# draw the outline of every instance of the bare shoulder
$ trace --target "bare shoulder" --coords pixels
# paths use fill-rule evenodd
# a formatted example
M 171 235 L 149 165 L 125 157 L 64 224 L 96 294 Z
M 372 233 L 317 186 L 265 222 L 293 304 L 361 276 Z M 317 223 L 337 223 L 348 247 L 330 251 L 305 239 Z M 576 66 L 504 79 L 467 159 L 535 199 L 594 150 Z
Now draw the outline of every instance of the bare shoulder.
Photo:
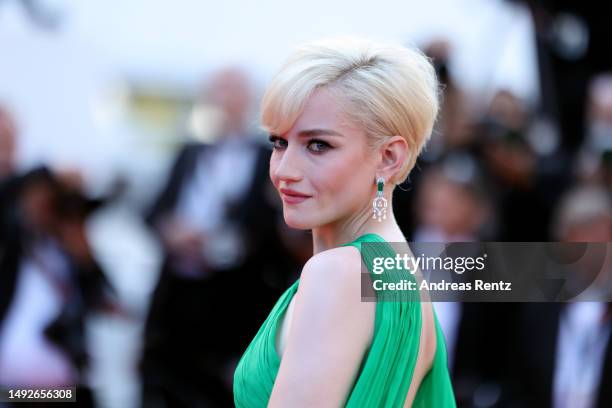
M 359 371 L 360 365 L 373 336 L 376 303 L 361 301 L 361 287 L 360 283 L 361 259 L 359 251 L 353 247 L 341 247 L 319 253 L 311 258 L 304 266 L 295 298 L 295 307 L 286 347 L 268 406 L 273 407 L 342 406 Z
M 319 253 L 311 258 L 306 264 L 303 269 L 296 297 L 296 318 L 308 323 L 312 329 L 319 328 L 338 339 L 344 336 L 351 336 L 363 346 L 369 343 L 373 330 L 376 305 L 372 302 L 363 302 L 361 296 L 361 255 L 355 247 L 339 247 Z
M 360 275 L 361 267 L 361 256 L 357 248 L 348 246 L 335 248 L 325 251 L 315 255 L 304 265 L 300 279 L 299 291 L 301 296 L 310 297 L 312 296 L 320 298 L 319 300 L 329 297 L 329 301 L 360 301 L 360 289 L 361 279 Z
M 340 247 L 327 250 L 313 256 L 308 261 L 304 266 L 301 279 L 311 279 L 324 277 L 333 279 L 347 277 L 351 275 L 358 276 L 361 266 L 361 256 L 357 248 L 350 246 Z

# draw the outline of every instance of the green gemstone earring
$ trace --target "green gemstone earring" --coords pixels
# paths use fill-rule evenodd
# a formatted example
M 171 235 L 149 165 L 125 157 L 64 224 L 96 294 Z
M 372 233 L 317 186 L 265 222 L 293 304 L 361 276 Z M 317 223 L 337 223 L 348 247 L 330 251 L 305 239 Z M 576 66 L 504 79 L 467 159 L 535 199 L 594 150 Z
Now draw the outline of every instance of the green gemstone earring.
M 388 205 L 387 200 L 383 197 L 384 183 L 384 177 L 377 177 L 377 194 L 373 201 L 373 219 L 377 219 L 380 223 L 384 219 L 386 219 L 386 213 Z

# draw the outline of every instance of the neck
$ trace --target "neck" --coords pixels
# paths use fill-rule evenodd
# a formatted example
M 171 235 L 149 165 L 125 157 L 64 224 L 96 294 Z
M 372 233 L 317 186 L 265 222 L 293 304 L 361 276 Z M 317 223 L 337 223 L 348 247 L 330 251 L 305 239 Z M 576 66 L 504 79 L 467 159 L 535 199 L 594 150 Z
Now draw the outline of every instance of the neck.
M 369 233 L 373 233 L 379 235 L 389 242 L 404 242 L 405 239 L 395 219 L 391 206 L 391 197 L 386 197 L 389 203 L 386 218 L 380 222 L 372 217 L 372 207 L 369 205 L 350 217 L 343 219 L 312 229 L 313 241 L 313 253 L 316 254 L 329 249 L 335 248 L 352 241 L 362 235 Z

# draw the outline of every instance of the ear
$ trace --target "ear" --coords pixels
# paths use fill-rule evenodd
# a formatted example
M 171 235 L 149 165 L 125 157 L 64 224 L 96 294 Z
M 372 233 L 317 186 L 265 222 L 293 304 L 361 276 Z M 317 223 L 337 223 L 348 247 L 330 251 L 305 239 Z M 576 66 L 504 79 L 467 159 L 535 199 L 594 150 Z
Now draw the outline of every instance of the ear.
M 391 137 L 383 143 L 380 148 L 381 160 L 377 170 L 377 175 L 384 177 L 386 181 L 391 180 L 397 175 L 408 158 L 409 154 L 410 154 L 407 141 L 403 137 L 395 135 Z

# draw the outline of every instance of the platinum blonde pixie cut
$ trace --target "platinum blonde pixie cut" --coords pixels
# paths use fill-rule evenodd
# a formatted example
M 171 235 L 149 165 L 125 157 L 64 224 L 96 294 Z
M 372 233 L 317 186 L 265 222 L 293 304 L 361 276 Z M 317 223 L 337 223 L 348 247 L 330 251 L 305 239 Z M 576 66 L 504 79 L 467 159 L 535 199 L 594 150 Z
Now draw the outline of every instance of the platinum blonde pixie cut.
M 288 131 L 300 115 L 307 100 L 314 90 L 325 87 L 341 104 L 341 110 L 347 118 L 363 128 L 372 147 L 379 146 L 388 138 L 397 134 L 406 140 L 409 148 L 409 156 L 398 173 L 390 182 L 398 184 L 406 179 L 423 147 L 430 138 L 439 107 L 439 87 L 434 68 L 428 58 L 417 49 L 356 38 L 334 38 L 306 44 L 291 55 L 269 85 L 263 97 L 261 105 L 261 124 L 268 133 L 280 135 Z

